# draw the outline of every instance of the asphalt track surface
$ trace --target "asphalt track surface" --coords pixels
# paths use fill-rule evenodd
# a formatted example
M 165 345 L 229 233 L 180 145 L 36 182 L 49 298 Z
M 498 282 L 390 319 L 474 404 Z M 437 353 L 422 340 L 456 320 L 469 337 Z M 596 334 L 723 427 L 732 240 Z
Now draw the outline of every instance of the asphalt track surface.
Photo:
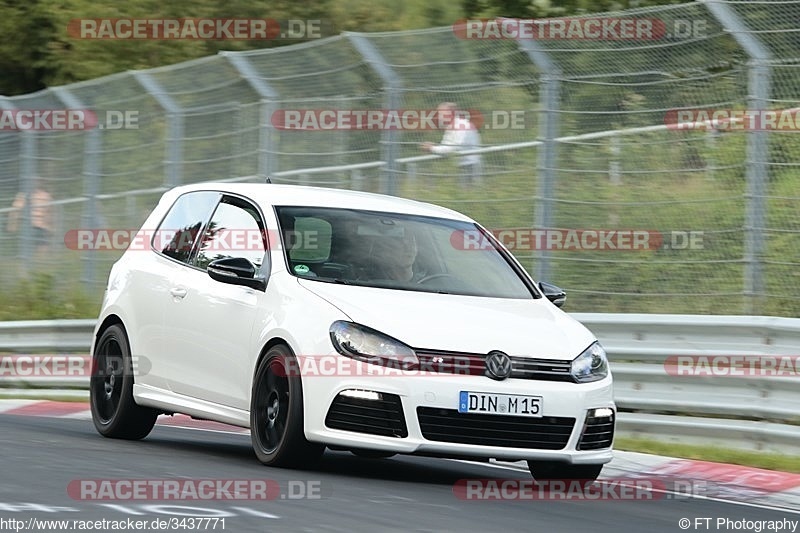
M 437 531 L 470 532 L 474 531 L 611 532 L 678 532 L 680 518 L 729 518 L 735 520 L 799 520 L 800 515 L 795 511 L 701 499 L 658 499 L 654 501 L 470 501 L 457 498 L 452 489 L 457 480 L 479 478 L 530 479 L 528 473 L 510 467 L 421 457 L 399 456 L 389 459 L 363 459 L 346 452 L 327 452 L 320 463 L 312 469 L 292 470 L 263 467 L 255 460 L 248 435 L 158 425 L 147 439 L 135 443 L 99 437 L 89 420 L 0 415 L 0 530 L 9 530 L 7 519 L 128 520 L 167 519 L 181 515 L 225 518 L 224 531 Z M 76 500 L 66 491 L 71 481 L 86 479 L 127 479 L 131 478 L 240 479 L 267 479 L 277 481 L 285 498 L 291 484 L 316 487 L 320 497 L 312 499 L 276 499 L 268 501 L 235 501 L 105 502 Z M 720 531 L 712 525 L 707 529 L 690 527 L 688 531 Z M 214 531 L 210 525 L 196 530 Z M 223 531 L 218 521 L 215 531 Z

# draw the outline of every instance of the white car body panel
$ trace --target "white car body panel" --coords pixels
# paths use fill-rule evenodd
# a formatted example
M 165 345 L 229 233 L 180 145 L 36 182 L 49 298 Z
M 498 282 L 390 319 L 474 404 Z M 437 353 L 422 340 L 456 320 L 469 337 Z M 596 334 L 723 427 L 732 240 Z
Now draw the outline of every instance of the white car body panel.
M 492 298 L 417 292 L 378 288 L 338 285 L 302 279 L 300 284 L 336 306 L 358 323 L 368 325 L 415 348 L 437 349 L 469 353 L 487 353 L 493 350 L 500 350 L 512 356 L 527 356 L 551 359 L 572 360 L 595 340 L 594 336 L 582 325 L 561 311 L 544 298 L 527 300 Z M 425 328 L 418 327 L 421 322 L 426 324 Z

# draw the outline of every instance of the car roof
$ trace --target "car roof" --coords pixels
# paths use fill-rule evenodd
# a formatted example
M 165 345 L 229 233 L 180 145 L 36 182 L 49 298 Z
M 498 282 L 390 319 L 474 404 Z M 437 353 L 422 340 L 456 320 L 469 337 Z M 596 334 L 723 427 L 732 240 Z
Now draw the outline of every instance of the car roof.
M 260 204 L 262 208 L 273 206 L 302 206 L 348 208 L 436 217 L 473 222 L 472 219 L 456 211 L 433 204 L 380 194 L 357 191 L 309 186 L 257 183 L 202 182 L 174 188 L 164 194 L 173 198 L 188 192 L 206 190 L 226 192 L 247 197 Z

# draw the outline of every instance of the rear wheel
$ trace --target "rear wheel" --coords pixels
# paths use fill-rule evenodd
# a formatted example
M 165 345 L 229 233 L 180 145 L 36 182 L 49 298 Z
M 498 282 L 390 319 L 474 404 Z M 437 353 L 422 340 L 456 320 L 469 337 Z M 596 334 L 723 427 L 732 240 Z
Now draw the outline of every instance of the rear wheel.
M 603 468 L 603 464 L 597 464 L 579 465 L 553 461 L 540 461 L 531 460 L 527 461 L 530 473 L 536 481 L 549 481 L 553 480 L 574 481 L 578 480 L 583 481 L 588 484 L 596 480 Z
M 138 406 L 133 399 L 133 386 L 134 382 L 133 367 L 128 339 L 124 329 L 121 325 L 117 324 L 109 327 L 103 332 L 95 345 L 90 383 L 90 403 L 93 422 L 98 432 L 107 437 L 134 440 L 142 439 L 151 432 L 159 413 L 154 409 Z
M 303 397 L 301 377 L 286 369 L 296 366 L 287 364 L 295 358 L 286 345 L 277 345 L 269 350 L 259 365 L 253 384 L 250 415 L 252 445 L 259 461 L 268 466 L 297 467 L 312 463 L 318 459 L 324 451 L 324 445 L 307 442 L 304 433 Z

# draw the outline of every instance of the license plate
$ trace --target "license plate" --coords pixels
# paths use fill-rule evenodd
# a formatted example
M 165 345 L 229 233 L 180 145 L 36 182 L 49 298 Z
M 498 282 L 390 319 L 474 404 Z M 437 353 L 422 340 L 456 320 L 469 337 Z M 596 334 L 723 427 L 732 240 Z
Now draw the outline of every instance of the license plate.
M 536 417 L 542 417 L 543 401 L 541 396 L 510 395 L 461 391 L 458 408 L 459 413 L 471 413 Z

